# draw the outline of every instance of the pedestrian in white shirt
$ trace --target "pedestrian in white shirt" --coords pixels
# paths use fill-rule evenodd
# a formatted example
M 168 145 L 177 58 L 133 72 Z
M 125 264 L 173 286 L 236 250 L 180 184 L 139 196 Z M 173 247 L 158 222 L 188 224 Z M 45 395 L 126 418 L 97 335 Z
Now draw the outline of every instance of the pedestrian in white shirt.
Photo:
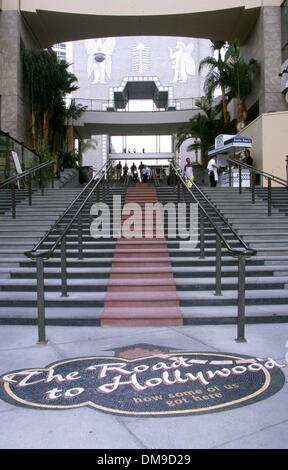
M 215 187 L 217 186 L 218 178 L 218 171 L 217 160 L 217 156 L 215 156 L 211 158 L 208 164 L 207 168 L 210 180 L 210 183 L 211 187 Z
M 193 171 L 193 167 L 190 158 L 186 158 L 186 164 L 184 168 L 185 180 L 187 187 L 190 188 L 192 187 L 194 179 Z

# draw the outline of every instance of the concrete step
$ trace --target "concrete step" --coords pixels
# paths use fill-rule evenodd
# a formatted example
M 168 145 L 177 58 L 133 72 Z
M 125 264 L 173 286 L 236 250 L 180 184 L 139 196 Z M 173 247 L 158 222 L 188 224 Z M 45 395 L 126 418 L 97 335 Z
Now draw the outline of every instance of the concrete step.
M 181 312 L 183 316 L 183 321 L 184 325 L 211 325 L 232 324 L 236 324 L 237 320 L 237 306 L 230 306 L 212 307 L 206 306 L 204 307 L 181 307 Z M 247 325 L 251 324 L 280 323 L 287 323 L 288 319 L 287 312 L 287 306 L 284 305 L 252 306 L 247 305 L 245 310 L 246 314 L 245 321 Z M 247 335 L 249 330 L 247 326 Z
M 62 306 L 58 307 L 46 307 L 46 321 L 47 325 L 84 326 L 100 326 L 100 320 L 103 309 L 102 307 L 86 307 L 84 310 L 82 307 Z M 190 325 L 194 324 L 202 325 L 209 324 L 213 325 L 228 324 L 235 324 L 237 317 L 237 306 L 230 306 L 212 307 L 206 306 L 204 307 L 179 307 L 183 317 L 184 325 Z M 268 323 L 287 322 L 287 305 L 258 305 L 248 306 L 246 308 L 246 323 L 250 324 L 255 323 Z M 33 324 L 37 325 L 37 311 L 36 307 L 0 307 L 0 324 L 17 324 L 22 325 Z M 137 309 L 133 309 L 137 316 L 141 318 L 141 314 L 151 316 L 156 313 L 154 308 Z M 169 313 L 165 307 L 161 313 L 158 308 L 159 316 L 163 317 L 164 315 Z M 171 309 L 172 316 L 175 309 Z M 115 317 L 119 313 L 118 308 Z
M 175 283 L 178 291 L 192 291 L 209 290 L 213 291 L 215 288 L 215 277 L 175 278 L 175 282 L 172 276 L 168 277 L 160 277 L 154 278 L 147 275 L 140 278 L 125 276 L 123 272 L 119 277 L 97 279 L 93 278 L 68 278 L 69 291 L 76 292 L 91 292 L 106 291 L 109 286 L 109 292 L 117 292 L 120 290 L 123 292 L 142 291 L 141 292 L 161 291 L 165 290 L 170 292 L 175 289 Z M 288 288 L 288 277 L 262 277 L 246 277 L 246 290 L 264 289 L 267 290 Z M 33 278 L 23 278 L 1 279 L 0 286 L 0 292 L 6 292 L 10 291 L 17 292 L 35 292 L 37 288 L 37 281 L 35 277 Z M 45 280 L 45 292 L 61 291 L 61 277 L 53 279 L 49 278 Z M 223 277 L 222 282 L 222 288 L 225 290 L 237 290 L 238 278 L 234 277 Z

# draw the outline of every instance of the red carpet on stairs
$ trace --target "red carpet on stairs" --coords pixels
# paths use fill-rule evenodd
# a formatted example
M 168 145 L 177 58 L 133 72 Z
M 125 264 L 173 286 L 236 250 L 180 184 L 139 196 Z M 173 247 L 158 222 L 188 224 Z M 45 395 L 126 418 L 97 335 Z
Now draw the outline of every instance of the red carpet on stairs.
M 156 190 L 145 183 L 138 183 L 136 186 L 128 189 L 126 195 L 125 203 L 138 203 L 143 209 L 143 218 L 137 220 L 142 227 L 142 237 L 129 239 L 120 236 L 117 241 L 112 267 L 110 275 L 107 294 L 104 303 L 104 307 L 101 317 L 101 326 L 157 326 L 182 325 L 183 322 L 179 304 L 179 300 L 176 290 L 168 248 L 165 238 L 155 238 L 155 219 L 152 223 L 154 236 L 145 239 L 145 227 L 144 206 L 146 202 L 154 203 L 158 202 Z M 122 222 L 134 214 L 122 218 Z

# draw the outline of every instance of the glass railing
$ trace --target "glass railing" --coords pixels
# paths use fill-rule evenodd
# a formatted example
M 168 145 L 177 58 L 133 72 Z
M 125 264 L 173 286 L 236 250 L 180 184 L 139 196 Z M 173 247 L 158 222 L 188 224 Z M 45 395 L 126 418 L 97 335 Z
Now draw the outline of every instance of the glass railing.
M 67 98 L 66 101 L 67 107 L 73 102 L 76 106 L 80 105 L 86 108 L 85 111 L 94 112 L 139 112 L 162 112 L 190 110 L 200 110 L 196 103 L 199 98 L 174 98 L 158 103 L 153 102 L 151 106 L 146 109 L 145 106 L 139 105 L 139 109 L 135 108 L 135 100 L 133 100 L 133 104 L 128 101 L 111 99 L 111 100 L 92 99 L 80 98 Z
M 0 131 L 0 181 L 5 180 L 32 168 L 35 167 L 41 163 L 40 156 L 27 147 L 22 143 L 13 138 L 8 134 Z

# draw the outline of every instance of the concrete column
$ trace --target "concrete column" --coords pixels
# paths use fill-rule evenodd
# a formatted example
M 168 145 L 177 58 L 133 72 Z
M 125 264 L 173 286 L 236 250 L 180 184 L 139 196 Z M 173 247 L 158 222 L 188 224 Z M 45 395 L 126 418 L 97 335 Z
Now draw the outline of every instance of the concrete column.
M 261 67 L 261 75 L 254 87 L 254 91 L 247 100 L 248 107 L 252 106 L 259 98 L 259 114 L 287 110 L 287 105 L 281 91 L 281 80 L 278 75 L 281 70 L 282 57 L 281 56 L 281 8 L 278 6 L 266 6 L 261 9 L 260 14 L 253 30 L 246 40 L 241 46 L 241 51 L 246 59 L 254 58 L 258 61 Z
M 1 127 L 3 131 L 8 132 L 15 138 L 20 141 L 24 141 L 28 146 L 31 145 L 29 108 L 25 102 L 22 77 L 21 43 L 30 48 L 37 48 L 39 47 L 31 33 L 26 27 L 21 16 L 17 10 L 4 10 L 0 12 L 0 92 L 1 98 Z
M 8 132 L 14 137 L 20 137 L 18 130 L 18 119 L 19 99 L 18 90 L 19 74 L 18 59 L 20 52 L 20 46 L 18 22 L 18 12 L 14 11 L 2 11 L 0 14 L 0 58 L 1 62 L 0 73 L 0 85 L 1 105 L 1 127 L 3 131 Z

